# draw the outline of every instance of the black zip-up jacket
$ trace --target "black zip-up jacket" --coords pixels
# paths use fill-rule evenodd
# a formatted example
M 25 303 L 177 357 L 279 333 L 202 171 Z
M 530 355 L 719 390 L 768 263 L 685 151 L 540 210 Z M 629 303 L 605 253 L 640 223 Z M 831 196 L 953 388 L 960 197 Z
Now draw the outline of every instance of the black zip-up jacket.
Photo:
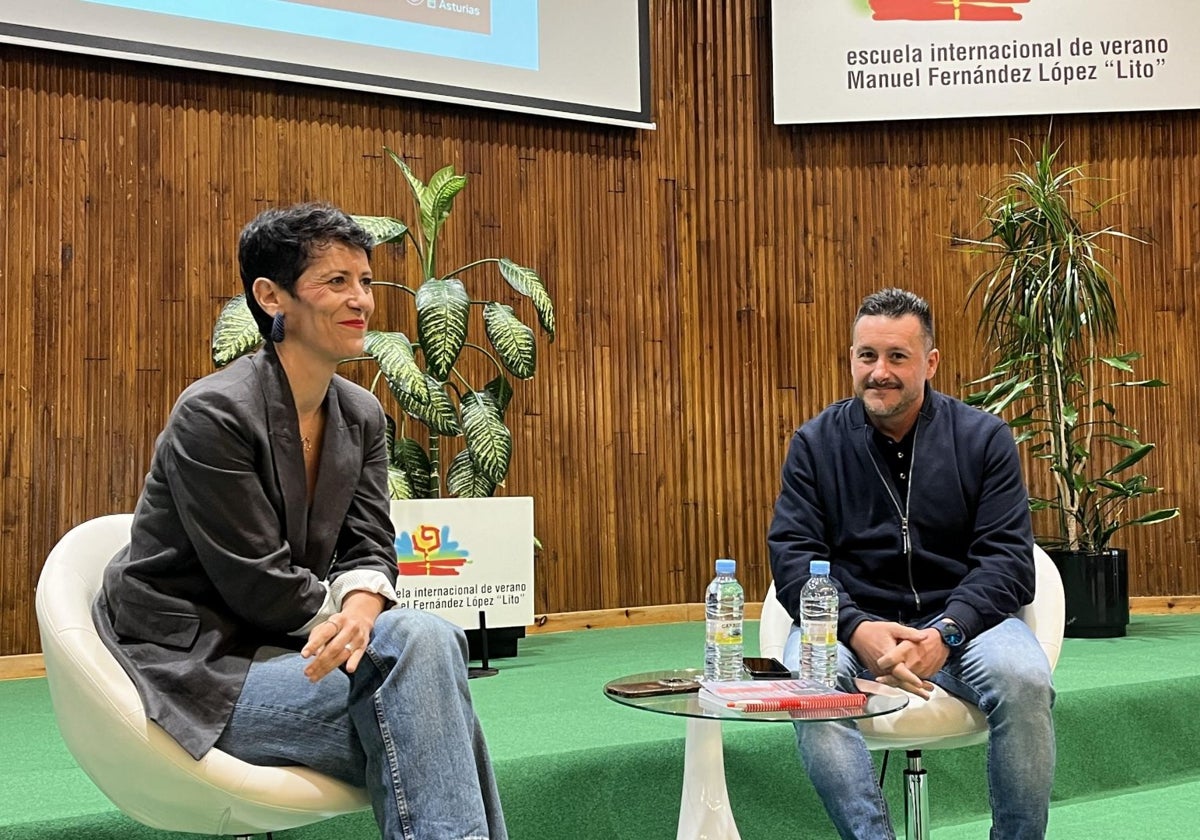
M 782 485 L 767 538 L 777 597 L 794 619 L 798 619 L 801 588 L 807 580 L 810 559 L 828 559 L 840 597 L 838 637 L 845 644 L 863 620 L 885 620 L 920 626 L 942 615 L 952 618 L 970 639 L 992 627 L 1032 600 L 1035 578 L 1028 498 L 1014 439 L 1001 419 L 927 387 L 915 430 L 907 500 L 895 486 L 882 454 L 876 448 L 862 401 L 854 397 L 834 403 L 794 433 L 782 472 Z

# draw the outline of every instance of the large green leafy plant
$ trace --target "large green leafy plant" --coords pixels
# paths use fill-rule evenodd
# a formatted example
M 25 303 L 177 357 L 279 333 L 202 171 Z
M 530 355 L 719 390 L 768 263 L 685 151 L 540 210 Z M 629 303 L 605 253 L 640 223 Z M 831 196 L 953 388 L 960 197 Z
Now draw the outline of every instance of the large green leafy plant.
M 1105 551 L 1115 533 L 1124 527 L 1164 521 L 1179 515 L 1174 507 L 1131 516 L 1127 509 L 1132 501 L 1159 492 L 1146 475 L 1134 470 L 1154 449 L 1154 444 L 1141 441 L 1137 431 L 1117 419 L 1116 395 L 1125 388 L 1157 388 L 1167 384 L 1157 379 L 1135 379 L 1132 371 L 1139 352 L 1115 352 L 1118 335 L 1116 281 L 1106 262 L 1112 254 L 1103 245 L 1117 238 L 1133 239 L 1114 227 L 1089 225 L 1106 202 L 1090 206 L 1080 192 L 1089 180 L 1078 166 L 1058 166 L 1060 147 L 1052 149 L 1046 141 L 1038 154 L 1022 143 L 1018 149 L 1019 165 L 985 202 L 984 225 L 990 232 L 979 240 L 957 240 L 991 257 L 991 264 L 972 284 L 967 298 L 983 298 L 978 325 L 995 362 L 991 373 L 967 386 L 982 387 L 966 400 L 991 412 L 1008 416 L 1018 441 L 1049 466 L 1051 493 L 1031 497 L 1031 510 L 1052 512 L 1057 532 L 1039 540 L 1048 548 L 1088 552 Z
M 415 227 L 390 216 L 353 216 L 377 245 L 410 241 L 420 262 L 420 281 L 415 285 L 377 280 L 371 286 L 378 294 L 386 290 L 411 301 L 416 313 L 416 341 L 401 332 L 368 331 L 364 344 L 365 356 L 348 362 L 374 361 L 379 369 L 371 386 L 377 393 L 381 378 L 402 412 L 399 424 L 389 416 L 389 489 L 394 499 L 441 497 L 443 489 L 458 497 L 490 497 L 508 474 L 513 442 L 504 418 L 513 390 L 509 376 L 529 380 L 536 370 L 535 332 L 501 301 L 472 299 L 461 277 L 491 266 L 505 283 L 531 303 L 540 327 L 553 341 L 556 321 L 552 302 L 537 272 L 504 258 L 481 258 L 444 273 L 438 270 L 439 240 L 457 195 L 465 186 L 468 178 L 446 165 L 424 184 L 398 155 L 386 148 L 387 155 L 401 170 L 414 200 L 418 221 Z M 219 368 L 262 343 L 243 294 L 236 296 L 220 312 L 212 336 L 212 359 Z M 446 469 L 444 489 L 441 467 L 443 438 L 461 438 L 465 443 Z M 487 344 L 469 340 L 473 309 L 478 309 Z M 477 387 L 467 376 L 480 370 L 488 371 L 486 384 Z M 424 429 L 424 443 L 413 436 L 410 420 Z M 481 361 L 471 364 L 462 363 L 468 353 Z

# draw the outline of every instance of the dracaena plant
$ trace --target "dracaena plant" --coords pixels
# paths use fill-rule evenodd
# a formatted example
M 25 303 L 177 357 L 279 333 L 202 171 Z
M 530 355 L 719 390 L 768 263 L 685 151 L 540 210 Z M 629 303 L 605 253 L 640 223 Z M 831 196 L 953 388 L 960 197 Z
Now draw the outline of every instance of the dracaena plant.
M 541 328 L 553 342 L 555 327 L 554 306 L 537 272 L 504 258 L 480 258 L 445 273 L 439 270 L 439 238 L 449 218 L 455 197 L 465 186 L 468 178 L 447 165 L 423 183 L 395 151 L 384 149 L 401 172 L 413 197 L 417 216 L 416 226 L 389 216 L 353 216 L 378 246 L 409 240 L 420 263 L 420 281 L 415 284 L 374 280 L 378 307 L 385 293 L 416 308 L 416 341 L 401 332 L 368 331 L 364 343 L 365 356 L 346 363 L 374 362 L 378 369 L 371 387 L 378 396 L 381 380 L 400 410 L 398 423 L 389 411 L 389 489 L 393 499 L 434 498 L 444 494 L 461 497 L 490 497 L 507 476 L 513 443 L 504 418 L 513 390 L 510 378 L 530 379 L 536 371 L 535 331 L 501 301 L 471 298 L 462 278 L 492 269 L 495 282 L 503 282 L 529 301 Z M 261 339 L 242 294 L 227 302 L 215 324 L 211 346 L 213 362 L 220 367 L 259 346 Z M 442 439 L 463 437 L 463 445 L 445 472 L 443 488 Z M 470 339 L 472 307 L 479 309 L 487 345 Z M 483 369 L 491 378 L 477 386 L 466 374 Z M 479 357 L 479 364 L 459 364 L 469 354 Z
M 1108 266 L 1110 241 L 1134 238 L 1110 226 L 1099 227 L 1094 220 L 1106 202 L 1090 206 L 1080 192 L 1089 180 L 1078 166 L 1060 166 L 1056 161 L 1062 146 L 1051 150 L 1048 139 L 1036 154 L 1025 143 L 1018 146 L 1019 165 L 986 200 L 983 224 L 988 233 L 980 239 L 955 241 L 987 256 L 990 264 L 971 285 L 967 298 L 981 297 L 983 307 L 977 324 L 995 362 L 991 372 L 966 387 L 979 389 L 967 396 L 967 402 L 1008 418 L 1018 442 L 1027 446 L 1033 457 L 1048 464 L 1050 493 L 1030 497 L 1031 510 L 1051 512 L 1056 532 L 1038 539 L 1048 548 L 1089 552 L 1107 550 L 1113 536 L 1124 527 L 1165 521 L 1178 515 L 1178 508 L 1164 508 L 1133 516 L 1127 507 L 1134 500 L 1160 492 L 1136 469 L 1155 448 L 1118 419 L 1118 393 L 1129 388 L 1158 388 L 1167 384 L 1157 379 L 1136 379 L 1132 371 L 1139 352 L 1116 353 L 1118 325 L 1116 280 Z

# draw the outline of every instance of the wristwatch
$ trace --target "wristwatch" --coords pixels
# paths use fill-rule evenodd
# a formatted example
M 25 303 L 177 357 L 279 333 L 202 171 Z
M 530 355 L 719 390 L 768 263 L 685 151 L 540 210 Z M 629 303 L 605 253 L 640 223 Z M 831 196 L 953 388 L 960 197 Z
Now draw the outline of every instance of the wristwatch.
M 944 643 L 948 647 L 952 650 L 954 650 L 962 646 L 965 641 L 965 635 L 956 623 L 951 618 L 943 618 L 935 622 L 933 626 L 940 634 Z

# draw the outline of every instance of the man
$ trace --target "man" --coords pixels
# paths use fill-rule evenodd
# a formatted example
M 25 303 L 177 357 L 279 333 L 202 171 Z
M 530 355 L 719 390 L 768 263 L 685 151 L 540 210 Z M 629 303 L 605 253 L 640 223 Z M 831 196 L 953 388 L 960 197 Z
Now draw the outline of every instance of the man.
M 851 368 L 855 397 L 831 405 L 794 434 L 782 473 L 782 485 L 768 539 L 778 598 L 796 622 L 811 559 L 828 559 L 839 594 L 839 682 L 866 675 L 926 698 L 934 684 L 980 707 L 989 723 L 988 773 L 993 815 L 992 838 L 1044 838 L 1055 757 L 1050 666 L 1033 632 L 1013 614 L 1032 600 L 1035 577 L 1027 494 L 1013 437 L 1003 421 L 930 388 L 939 360 L 928 303 L 910 292 L 887 288 L 864 299 L 852 328 Z M 797 724 L 797 738 L 804 766 L 842 838 L 892 838 L 893 830 L 865 743 L 854 724 Z M 794 625 L 785 650 L 786 665 L 798 669 L 800 633 Z

